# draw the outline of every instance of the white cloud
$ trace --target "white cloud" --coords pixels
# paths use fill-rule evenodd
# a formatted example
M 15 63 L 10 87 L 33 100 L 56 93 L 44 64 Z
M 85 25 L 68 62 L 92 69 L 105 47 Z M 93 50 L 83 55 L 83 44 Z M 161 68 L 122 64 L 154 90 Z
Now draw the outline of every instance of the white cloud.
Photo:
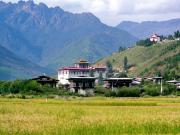
M 33 0 L 37 3 L 41 2 L 45 3 L 49 6 L 59 6 L 65 10 L 76 13 L 87 12 L 91 12 L 100 18 L 103 22 L 108 24 L 111 25 L 115 25 L 124 20 L 140 21 L 149 20 L 166 20 L 168 19 L 180 17 L 180 0 L 155 0 L 157 1 L 149 0 Z M 2 0 L 7 2 L 8 1 L 16 2 L 19 0 Z

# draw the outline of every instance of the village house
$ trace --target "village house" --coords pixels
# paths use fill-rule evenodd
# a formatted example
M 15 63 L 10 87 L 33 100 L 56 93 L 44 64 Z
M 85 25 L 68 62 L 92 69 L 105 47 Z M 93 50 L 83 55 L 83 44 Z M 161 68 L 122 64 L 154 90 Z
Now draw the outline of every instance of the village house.
M 94 67 L 89 65 L 91 64 L 87 61 L 85 60 L 81 60 L 77 62 L 76 62 L 74 66 L 72 67 L 64 67 L 59 69 L 58 71 L 58 75 L 59 85 L 70 86 L 73 79 L 72 78 L 70 82 L 70 78 L 85 77 L 95 77 L 97 79 L 101 73 L 103 78 L 107 77 L 106 76 L 106 67 Z
M 57 83 L 58 83 L 58 80 L 55 79 L 45 75 L 40 75 L 42 76 L 38 76 L 37 78 L 30 79 L 33 80 L 34 80 L 38 82 L 39 84 L 44 85 L 45 85 L 55 88 Z
M 93 90 L 95 86 L 95 82 L 96 78 L 94 77 L 71 77 L 73 78 L 69 78 L 68 81 L 70 82 L 70 86 L 69 87 L 71 92 L 76 93 L 80 93 L 78 94 L 85 95 L 90 94 L 92 95 L 94 91 L 95 90 Z
M 156 43 L 161 41 L 160 36 L 156 34 L 153 34 L 152 36 L 151 34 L 150 41 Z
M 152 79 L 155 84 L 159 84 L 159 86 L 162 82 L 163 77 L 153 77 Z
M 133 78 L 107 78 L 103 80 L 105 83 L 105 87 L 108 88 L 113 88 L 111 89 L 116 88 L 117 88 L 125 86 L 127 87 L 131 87 L 133 80 Z
M 176 86 L 176 88 L 180 90 L 180 81 L 173 79 L 175 80 L 165 81 L 168 83 Z

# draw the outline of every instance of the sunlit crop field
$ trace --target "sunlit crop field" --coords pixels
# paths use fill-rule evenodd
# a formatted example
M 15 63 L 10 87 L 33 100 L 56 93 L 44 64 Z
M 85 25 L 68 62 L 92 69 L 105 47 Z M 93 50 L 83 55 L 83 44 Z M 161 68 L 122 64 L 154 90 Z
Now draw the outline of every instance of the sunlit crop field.
M 29 135 L 27 134 L 36 135 L 108 135 L 131 134 L 180 134 L 180 98 L 161 98 L 163 97 L 155 98 L 108 98 L 97 97 L 93 98 L 80 98 L 72 99 L 74 98 L 64 99 L 48 99 L 48 102 L 44 99 L 8 99 L 0 98 L 0 135 L 6 134 L 15 135 Z

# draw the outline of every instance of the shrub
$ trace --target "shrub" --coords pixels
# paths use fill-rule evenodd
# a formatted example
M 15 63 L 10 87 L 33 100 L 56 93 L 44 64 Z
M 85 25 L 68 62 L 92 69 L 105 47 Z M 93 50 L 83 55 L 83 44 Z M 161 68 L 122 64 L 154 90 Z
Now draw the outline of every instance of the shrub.
M 10 93 L 9 89 L 10 83 L 9 81 L 5 81 L 1 83 L 0 90 L 1 94 L 6 94 Z
M 116 92 L 109 89 L 105 92 L 105 96 L 108 97 L 116 97 L 117 95 L 117 93 Z
M 151 39 L 147 39 L 143 40 L 140 40 L 135 44 L 139 46 L 143 46 L 147 47 L 152 45 L 154 43 L 149 40 Z
M 163 95 L 167 95 L 171 94 L 176 91 L 176 86 L 174 85 L 166 84 L 163 88 Z
M 43 93 L 43 90 L 40 84 L 39 85 L 36 81 L 28 80 L 24 82 L 24 87 L 22 88 L 26 94 L 27 93 L 31 94 L 38 93 Z
M 107 90 L 108 92 L 108 89 L 107 89 L 102 86 L 97 86 L 96 88 L 95 86 L 94 93 L 97 94 L 105 94 Z
M 43 94 L 47 93 L 46 94 L 50 93 L 48 94 L 56 94 L 58 93 L 58 89 L 49 87 L 50 86 L 45 85 L 43 86 L 36 82 L 37 81 L 29 80 L 16 80 L 14 81 L 1 81 L 0 84 L 0 93 L 1 95 L 14 94 L 27 94 L 32 95 Z
M 139 87 L 123 87 L 117 90 L 117 96 L 120 97 L 139 97 L 141 93 L 141 91 Z
M 151 84 L 149 85 L 145 85 L 144 87 L 145 95 L 154 96 L 159 96 L 160 94 L 160 88 L 161 90 L 160 85 Z

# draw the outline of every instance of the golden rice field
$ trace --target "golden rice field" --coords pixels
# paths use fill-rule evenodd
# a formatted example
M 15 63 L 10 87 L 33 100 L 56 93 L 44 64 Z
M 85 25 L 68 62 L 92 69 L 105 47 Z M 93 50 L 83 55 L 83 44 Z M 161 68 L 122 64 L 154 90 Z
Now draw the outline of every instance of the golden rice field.
M 153 98 L 111 98 L 96 97 L 92 98 L 80 98 L 72 99 L 74 98 L 64 99 L 48 99 L 47 103 L 45 99 L 14 99 L 0 98 L 0 135 L 67 135 L 108 135 L 131 134 L 180 134 L 180 98 L 167 98 L 163 97 Z

